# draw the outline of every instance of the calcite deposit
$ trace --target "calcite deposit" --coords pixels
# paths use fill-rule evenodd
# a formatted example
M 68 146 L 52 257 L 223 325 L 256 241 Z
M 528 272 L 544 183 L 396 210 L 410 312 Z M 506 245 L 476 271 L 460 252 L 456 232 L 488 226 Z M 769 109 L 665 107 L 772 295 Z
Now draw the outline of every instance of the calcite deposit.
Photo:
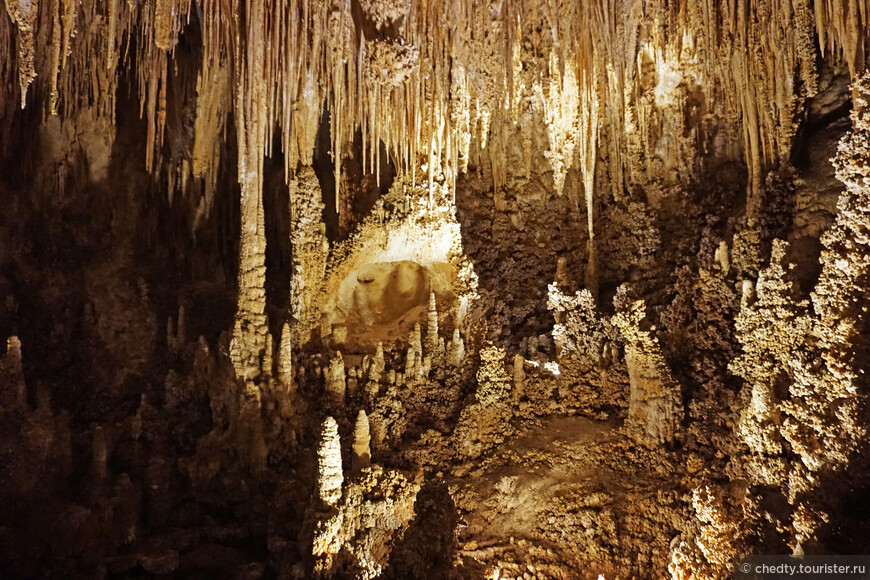
M 0 0 L 0 338 L 7 343 L 0 360 L 0 578 L 76 578 L 637 579 L 723 580 L 732 576 L 735 557 L 747 554 L 870 554 L 870 381 L 870 5 L 867 0 L 705 1 L 627 0 Z

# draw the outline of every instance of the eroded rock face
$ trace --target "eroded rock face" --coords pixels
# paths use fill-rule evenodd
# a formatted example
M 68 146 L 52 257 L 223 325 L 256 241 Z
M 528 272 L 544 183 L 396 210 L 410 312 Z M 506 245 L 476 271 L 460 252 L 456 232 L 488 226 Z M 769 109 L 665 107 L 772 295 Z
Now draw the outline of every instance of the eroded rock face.
M 866 9 L 860 2 L 766 3 L 692 2 L 445 2 L 438 0 L 139 1 L 7 0 L 0 20 L 0 337 L 8 341 L 0 368 L 0 569 L 16 577 L 132 577 L 158 575 L 305 578 L 728 578 L 740 553 L 868 553 L 868 301 L 870 294 L 870 91 Z

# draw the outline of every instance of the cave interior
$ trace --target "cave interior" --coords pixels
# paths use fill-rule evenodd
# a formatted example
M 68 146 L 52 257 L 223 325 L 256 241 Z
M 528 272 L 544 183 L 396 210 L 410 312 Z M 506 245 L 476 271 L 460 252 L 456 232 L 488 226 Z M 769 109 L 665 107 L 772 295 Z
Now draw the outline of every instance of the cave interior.
M 0 336 L 8 345 L 0 358 L 0 578 L 451 579 L 731 579 L 738 555 L 870 554 L 870 9 L 868 0 L 521 0 L 0 0 Z

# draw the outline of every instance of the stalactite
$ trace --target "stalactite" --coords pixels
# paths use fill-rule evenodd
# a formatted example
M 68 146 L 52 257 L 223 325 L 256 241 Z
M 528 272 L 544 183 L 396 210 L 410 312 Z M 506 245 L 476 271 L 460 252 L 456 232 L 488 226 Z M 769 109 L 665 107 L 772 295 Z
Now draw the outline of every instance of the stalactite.
M 194 129 L 194 143 L 192 167 L 193 177 L 204 179 L 204 195 L 196 214 L 195 224 L 208 216 L 213 206 L 222 148 L 221 143 L 225 130 L 227 116 L 231 108 L 230 69 L 220 56 L 212 57 L 204 51 L 203 64 L 197 80 L 197 108 Z
M 578 131 L 579 117 L 581 113 L 580 90 L 574 70 L 559 62 L 555 53 L 551 53 L 549 61 L 549 86 L 546 96 L 540 84 L 536 88 L 539 98 L 544 103 L 545 119 L 550 146 L 546 154 L 553 168 L 555 190 L 558 195 L 562 194 L 568 169 L 572 166 L 578 138 L 582 141 L 586 136 L 583 130 Z M 596 113 L 594 122 L 598 122 Z
M 383 141 L 403 171 L 416 174 L 418 163 L 425 159 L 429 179 L 455 179 L 472 157 L 489 156 L 497 190 L 507 177 L 505 142 L 530 85 L 521 43 L 541 25 L 552 85 L 547 92 L 548 116 L 562 119 L 550 142 L 557 190 L 563 187 L 565 170 L 573 164 L 574 133 L 570 129 L 590 110 L 590 104 L 575 105 L 574 84 L 580 92 L 606 99 L 608 106 L 595 115 L 606 147 L 613 195 L 619 197 L 625 180 L 648 179 L 638 172 L 638 163 L 651 168 L 654 160 L 638 156 L 638 143 L 653 151 L 653 139 L 671 139 L 660 123 L 678 123 L 643 103 L 647 91 L 640 74 L 644 51 L 661 55 L 656 64 L 673 60 L 695 76 L 707 75 L 703 87 L 709 102 L 715 94 L 724 103 L 716 114 L 741 116 L 751 186 L 750 207 L 760 195 L 762 175 L 789 151 L 795 113 L 802 99 L 815 93 L 815 39 L 824 51 L 842 55 L 854 77 L 866 66 L 867 9 L 859 1 L 841 0 L 814 3 L 814 14 L 801 2 L 776 8 L 755 0 L 746 0 L 737 7 L 721 1 L 671 7 L 659 2 L 600 0 L 583 4 L 511 3 L 493 13 L 484 2 L 468 6 L 449 0 L 433 3 L 415 0 L 382 6 L 369 1 L 364 9 L 379 29 L 401 20 L 397 38 L 366 38 L 352 20 L 349 0 L 307 2 L 292 0 L 281 10 L 263 0 L 252 2 L 205 0 L 197 11 L 202 20 L 203 64 L 199 93 L 194 174 L 207 180 L 199 218 L 209 213 L 219 152 L 211 146 L 231 111 L 237 123 L 243 196 L 248 201 L 260 187 L 259 166 L 271 147 L 273 130 L 280 128 L 288 178 L 292 180 L 298 163 L 309 164 L 323 102 L 331 115 L 331 150 L 338 173 L 342 152 L 359 128 L 365 137 L 364 155 L 373 171 Z M 99 7 L 91 0 L 55 0 L 45 21 L 51 46 L 35 48 L 38 3 L 9 0 L 5 6 L 17 29 L 19 77 L 22 97 L 35 77 L 35 49 L 45 50 L 55 73 L 48 75 L 50 108 L 67 115 L 96 99 L 109 118 L 113 113 L 117 53 L 124 37 L 136 38 L 136 69 L 142 109 L 148 120 L 150 146 L 145 165 L 154 172 L 160 169 L 169 58 L 192 11 L 191 0 L 155 0 L 142 4 L 112 0 Z M 105 26 L 76 31 L 77 10 L 90 22 L 104 20 Z M 479 151 L 472 152 L 472 136 L 478 137 Z M 109 75 L 95 74 L 100 61 Z M 669 91 L 683 90 L 660 82 Z M 795 70 L 803 84 L 797 88 Z
M 38 0 L 6 0 L 6 9 L 11 19 L 17 28 L 18 73 L 22 110 L 25 106 L 28 88 L 37 75 L 35 67 L 35 40 L 37 32 L 36 28 L 39 9 Z
M 594 236 L 594 199 L 595 169 L 598 153 L 599 102 L 597 89 L 588 78 L 584 77 L 582 81 L 582 105 L 579 120 L 580 167 L 583 178 L 583 183 L 587 216 L 587 231 L 588 235 L 587 248 L 588 259 L 585 280 L 586 288 L 596 297 L 598 293 L 598 282 L 596 256 Z M 596 74 L 593 70 L 592 79 Z

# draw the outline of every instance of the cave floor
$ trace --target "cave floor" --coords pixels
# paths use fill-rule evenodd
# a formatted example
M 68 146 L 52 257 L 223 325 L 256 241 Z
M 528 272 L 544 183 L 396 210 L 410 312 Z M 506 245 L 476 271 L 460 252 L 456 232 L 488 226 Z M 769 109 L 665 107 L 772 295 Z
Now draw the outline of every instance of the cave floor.
M 679 477 L 674 477 L 679 469 L 666 454 L 650 454 L 644 449 L 639 449 L 626 437 L 617 420 L 595 421 L 582 417 L 550 416 L 534 421 L 523 428 L 494 455 L 478 465 L 465 464 L 457 468 L 447 482 L 461 516 L 459 534 L 459 558 L 467 567 L 471 562 L 486 563 L 488 576 L 502 578 L 596 578 L 600 573 L 607 577 L 626 565 L 613 559 L 621 542 L 647 542 L 651 549 L 644 552 L 649 559 L 657 558 L 655 545 L 663 554 L 672 535 L 663 533 L 672 525 L 669 520 L 676 516 Z

